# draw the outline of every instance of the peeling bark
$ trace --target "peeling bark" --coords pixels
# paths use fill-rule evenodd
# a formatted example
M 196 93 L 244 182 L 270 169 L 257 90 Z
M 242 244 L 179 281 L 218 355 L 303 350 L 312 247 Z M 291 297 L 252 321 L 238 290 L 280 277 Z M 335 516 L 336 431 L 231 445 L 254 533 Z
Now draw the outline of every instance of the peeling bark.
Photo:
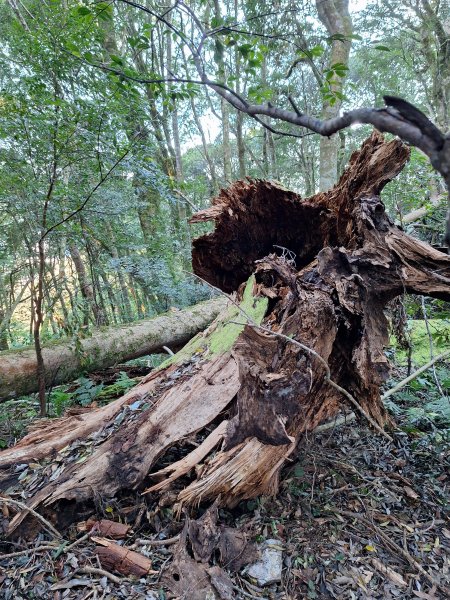
M 379 196 L 383 186 L 400 172 L 410 153 L 399 141 L 384 142 L 382 135 L 375 132 L 352 157 L 348 167 L 335 188 L 305 200 L 275 183 L 255 180 L 241 181 L 220 193 L 210 208 L 192 217 L 193 222 L 215 220 L 215 230 L 193 242 L 194 272 L 227 292 L 235 291 L 239 309 L 232 303 L 203 335 L 199 335 L 168 364 L 132 392 L 144 402 L 142 411 L 124 419 L 117 430 L 108 429 L 112 419 L 132 398 L 128 396 L 111 406 L 91 412 L 91 433 L 97 430 L 92 452 L 82 464 L 70 463 L 56 480 L 44 485 L 30 499 L 30 506 L 54 512 L 61 501 L 87 502 L 97 493 L 107 497 L 127 488 L 141 489 L 156 480 L 146 492 L 157 493 L 177 483 L 177 507 L 219 499 L 220 505 L 236 506 L 241 500 L 276 491 L 281 468 L 303 433 L 314 429 L 321 421 L 336 414 L 348 402 L 345 396 L 327 381 L 323 360 L 329 365 L 331 380 L 352 394 L 361 410 L 382 427 L 390 423 L 380 399 L 380 386 L 388 377 L 389 365 L 383 351 L 388 339 L 384 309 L 389 301 L 407 291 L 450 300 L 450 257 L 407 235 L 389 220 Z M 153 467 L 169 448 L 195 434 L 199 447 L 163 469 Z M 30 460 L 34 453 L 29 440 L 0 454 L 0 467 Z M 11 532 L 22 522 L 25 515 L 18 514 L 10 524 Z M 63 421 L 51 424 L 59 436 L 64 429 Z M 11 483 L 11 476 L 6 469 L 4 479 Z M 79 428 L 78 436 L 90 440 Z M 64 453 L 77 451 L 68 447 Z M 297 340 L 303 347 L 288 340 Z

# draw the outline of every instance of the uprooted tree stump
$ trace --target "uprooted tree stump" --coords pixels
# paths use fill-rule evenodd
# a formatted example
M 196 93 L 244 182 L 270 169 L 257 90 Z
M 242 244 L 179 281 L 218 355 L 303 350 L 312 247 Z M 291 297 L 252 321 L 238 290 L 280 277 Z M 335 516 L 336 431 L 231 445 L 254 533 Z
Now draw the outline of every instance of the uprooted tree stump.
M 364 413 L 382 428 L 389 420 L 380 399 L 380 387 L 388 375 L 388 362 L 383 351 L 389 337 L 384 311 L 389 301 L 407 291 L 450 300 L 450 257 L 409 236 L 391 222 L 379 197 L 382 188 L 402 170 L 410 151 L 399 141 L 386 142 L 376 131 L 353 156 L 343 176 L 333 189 L 304 200 L 275 183 L 257 180 L 239 181 L 215 198 L 211 207 L 193 216 L 192 222 L 215 221 L 215 231 L 194 241 L 193 264 L 196 275 L 235 297 L 212 325 L 122 398 L 105 406 L 40 424 L 17 445 L 0 453 L 2 488 L 13 486 L 17 475 L 9 468 L 16 463 L 35 463 L 19 484 L 25 488 L 29 507 L 58 516 L 58 505 L 72 503 L 72 518 L 77 518 L 76 503 L 87 503 L 97 496 L 108 498 L 125 489 L 138 489 L 155 494 L 170 488 L 179 477 L 176 501 L 179 507 L 219 498 L 220 504 L 232 507 L 243 499 L 276 491 L 279 471 L 304 432 L 309 431 L 348 403 L 339 386 L 352 395 Z M 197 435 L 196 447 L 173 463 L 162 462 L 168 450 L 178 444 L 185 445 Z M 21 512 L 10 521 L 12 532 L 28 514 Z M 323 360 L 327 362 L 334 387 L 330 383 Z M 157 461 L 165 467 L 152 474 Z M 42 471 L 37 484 L 36 468 Z

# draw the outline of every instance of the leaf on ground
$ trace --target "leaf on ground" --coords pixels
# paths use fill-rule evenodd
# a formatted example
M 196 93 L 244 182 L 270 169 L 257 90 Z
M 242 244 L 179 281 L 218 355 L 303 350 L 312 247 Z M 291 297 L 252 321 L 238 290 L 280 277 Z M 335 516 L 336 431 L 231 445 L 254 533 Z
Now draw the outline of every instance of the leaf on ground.
M 375 558 L 372 558 L 371 561 L 374 567 L 394 584 L 402 587 L 406 587 L 407 583 L 402 576 L 391 568 L 385 565 L 379 560 Z

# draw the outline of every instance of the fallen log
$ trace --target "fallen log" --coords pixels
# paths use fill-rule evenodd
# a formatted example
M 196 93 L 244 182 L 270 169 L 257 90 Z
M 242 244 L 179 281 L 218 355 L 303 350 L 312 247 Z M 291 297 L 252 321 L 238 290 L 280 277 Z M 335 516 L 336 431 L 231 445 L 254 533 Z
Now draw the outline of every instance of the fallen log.
M 164 352 L 163 346 L 178 349 L 196 334 L 204 329 L 218 314 L 225 303 L 223 298 L 216 298 L 182 310 L 177 310 L 149 319 L 126 325 L 105 328 L 95 331 L 91 337 L 76 340 L 67 339 L 43 346 L 43 356 L 46 369 L 46 385 L 57 385 L 74 379 L 82 373 L 100 370 L 118 363 L 154 353 Z M 37 391 L 37 364 L 34 347 L 20 350 L 0 352 L 0 401 Z
M 391 423 L 380 399 L 380 385 L 388 378 L 389 364 L 383 350 L 389 339 L 384 309 L 389 301 L 406 291 L 450 300 L 450 257 L 403 233 L 387 216 L 379 195 L 383 187 L 399 173 L 409 156 L 409 149 L 398 141 L 385 142 L 381 134 L 375 132 L 351 158 L 348 168 L 333 189 L 304 200 L 273 182 L 254 180 L 236 182 L 213 201 L 212 207 L 192 217 L 194 222 L 214 220 L 214 231 L 194 241 L 193 262 L 195 272 L 211 284 L 234 295 L 231 302 L 204 333 L 198 335 L 186 347 L 124 397 L 105 407 L 42 424 L 14 447 L 0 453 L 0 483 L 29 497 L 29 507 L 51 515 L 60 528 L 67 524 L 67 512 L 57 507 L 92 502 L 95 497 L 110 497 L 126 489 L 140 489 L 154 495 L 175 487 L 177 508 L 218 499 L 220 504 L 231 507 L 246 499 L 276 491 L 280 470 L 302 435 L 348 406 L 348 397 L 353 398 L 358 417 L 366 415 L 381 428 Z M 14 531 L 30 513 L 20 513 L 13 518 L 8 531 Z M 33 461 L 33 468 L 17 476 L 12 466 Z M 61 465 L 59 475 L 50 479 L 50 457 Z M 178 444 L 178 458 L 167 459 L 167 450 Z M 40 484 L 36 485 L 36 460 L 42 460 Z M 80 438 L 90 452 L 80 456 Z M 27 479 L 33 482 L 31 491 L 27 492 Z M 77 516 L 74 508 L 68 520 Z

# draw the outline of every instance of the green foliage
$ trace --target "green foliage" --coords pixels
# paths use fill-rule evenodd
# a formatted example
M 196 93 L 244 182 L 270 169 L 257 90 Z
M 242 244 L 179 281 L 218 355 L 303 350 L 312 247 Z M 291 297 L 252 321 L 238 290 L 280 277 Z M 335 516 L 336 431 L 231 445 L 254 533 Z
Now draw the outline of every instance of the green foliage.
M 430 344 L 425 322 L 422 320 L 410 320 L 408 323 L 408 334 L 411 340 L 412 348 L 412 361 L 418 368 L 430 360 Z M 448 347 L 448 342 L 450 338 L 450 321 L 446 319 L 429 319 L 429 325 L 434 347 L 435 354 L 445 351 Z M 396 347 L 395 357 L 399 364 L 406 364 L 407 358 L 407 351 Z M 420 378 L 412 385 L 420 385 Z
M 124 394 L 136 384 L 135 380 L 128 377 L 127 372 L 121 371 L 115 383 L 104 387 L 97 396 L 103 401 L 117 397 L 119 397 Z
M 87 406 L 99 397 L 104 387 L 103 384 L 96 384 L 91 380 L 87 378 L 82 377 L 77 380 L 78 387 L 72 394 L 72 402 L 79 405 L 83 406 Z

